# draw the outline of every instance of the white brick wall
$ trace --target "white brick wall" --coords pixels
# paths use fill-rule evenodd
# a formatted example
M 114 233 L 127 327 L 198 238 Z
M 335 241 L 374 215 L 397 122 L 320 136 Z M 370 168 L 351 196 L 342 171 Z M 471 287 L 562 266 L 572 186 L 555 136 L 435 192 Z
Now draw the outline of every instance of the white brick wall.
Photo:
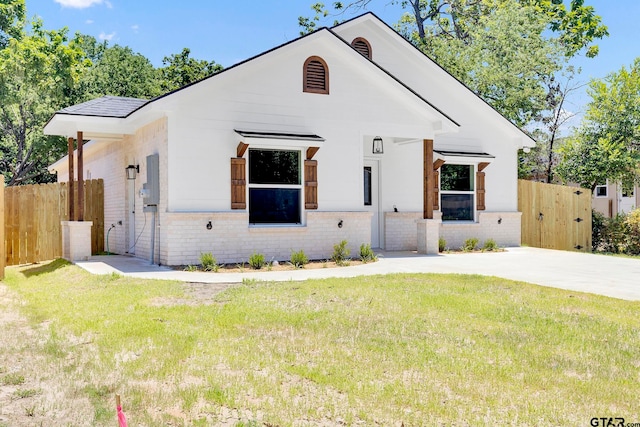
M 521 212 L 478 212 L 478 222 L 472 223 L 443 222 L 440 226 L 439 236 L 445 239 L 448 248 L 457 249 L 461 247 L 466 239 L 474 237 L 478 238 L 481 245 L 486 239 L 493 238 L 498 245 L 503 247 L 512 246 L 519 246 L 521 242 Z M 422 218 L 422 212 L 406 212 L 398 213 L 388 211 L 385 215 L 385 250 L 393 251 L 404 250 L 417 250 L 417 228 L 416 221 Z M 440 219 L 440 212 L 434 212 L 434 219 Z
M 166 258 L 163 256 L 162 263 L 171 265 L 198 264 L 200 253 L 211 252 L 220 263 L 246 263 L 253 252 L 262 253 L 267 260 L 285 261 L 290 259 L 291 251 L 302 249 L 310 259 L 329 259 L 333 251 L 333 245 L 347 239 L 352 258 L 357 257 L 361 243 L 370 243 L 371 233 L 371 214 L 366 212 L 326 212 L 306 211 L 306 226 L 248 226 L 248 212 L 176 213 L 166 213 L 162 225 L 164 240 L 171 241 Z M 206 224 L 212 221 L 212 229 L 207 231 Z M 337 227 L 340 220 L 344 221 L 342 228 Z

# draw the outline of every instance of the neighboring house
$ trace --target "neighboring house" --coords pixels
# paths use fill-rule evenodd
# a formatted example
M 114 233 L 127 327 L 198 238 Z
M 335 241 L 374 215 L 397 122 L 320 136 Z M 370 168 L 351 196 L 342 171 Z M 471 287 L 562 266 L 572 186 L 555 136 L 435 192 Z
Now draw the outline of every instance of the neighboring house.
M 417 250 L 425 245 L 421 220 L 432 215 L 438 226 L 426 235 L 429 245 L 444 237 L 449 247 L 460 247 L 466 238 L 495 239 L 499 245 L 519 245 L 521 228 L 517 202 L 517 150 L 535 145 L 533 140 L 370 12 L 330 29 L 325 28 L 275 48 L 203 80 L 150 101 L 107 96 L 58 111 L 45 127 L 45 134 L 73 137 L 81 130 L 84 136 L 84 178 L 103 178 L 105 183 L 105 227 L 116 226 L 110 233 L 110 251 L 149 258 L 152 246 L 160 263 L 174 265 L 197 263 L 201 252 L 212 252 L 219 262 L 245 262 L 253 252 L 263 253 L 267 259 L 288 260 L 292 250 L 303 249 L 311 259 L 329 259 L 335 244 L 346 238 L 354 256 L 363 242 L 388 250 Z M 68 162 L 66 157 L 51 166 L 60 181 L 68 180 Z M 129 173 L 139 169 L 136 179 L 127 179 L 125 169 L 130 165 Z
M 611 183 L 607 182 L 600 185 L 597 185 L 593 193 L 593 198 L 592 205 L 593 209 L 601 213 L 607 217 L 613 217 L 618 214 L 628 213 L 640 206 L 640 186 L 636 186 L 630 187 L 624 186 L 618 183 Z

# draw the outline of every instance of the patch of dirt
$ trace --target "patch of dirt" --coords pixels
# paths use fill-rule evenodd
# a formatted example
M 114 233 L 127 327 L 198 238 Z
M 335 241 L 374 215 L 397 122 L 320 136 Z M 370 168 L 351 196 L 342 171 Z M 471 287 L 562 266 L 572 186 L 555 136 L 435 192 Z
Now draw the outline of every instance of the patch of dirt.
M 61 366 L 54 366 L 42 355 L 43 348 L 50 344 L 51 331 L 49 323 L 43 323 L 34 327 L 28 321 L 19 311 L 20 302 L 7 286 L 0 282 L 0 346 L 0 427 L 44 426 L 42 427 L 64 425 L 71 421 L 74 426 L 90 426 L 94 410 L 88 399 L 79 397 Z

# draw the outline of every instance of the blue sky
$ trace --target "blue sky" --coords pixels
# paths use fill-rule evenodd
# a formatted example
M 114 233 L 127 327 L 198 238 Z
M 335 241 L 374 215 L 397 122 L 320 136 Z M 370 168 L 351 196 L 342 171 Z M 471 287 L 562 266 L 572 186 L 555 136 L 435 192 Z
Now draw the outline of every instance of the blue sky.
M 312 15 L 310 5 L 317 0 L 189 0 L 175 1 L 143 0 L 26 0 L 28 17 L 38 15 L 44 20 L 45 28 L 69 27 L 71 33 L 78 31 L 118 44 L 128 46 L 150 59 L 154 65 L 160 66 L 163 57 L 179 52 L 185 47 L 189 47 L 194 58 L 212 60 L 227 67 L 299 36 L 298 17 Z M 580 59 L 573 62 L 583 69 L 579 80 L 586 83 L 592 78 L 601 78 L 625 65 L 631 64 L 640 54 L 637 42 L 640 38 L 640 0 L 585 0 L 586 4 L 593 5 L 609 29 L 610 36 L 599 42 L 600 54 L 596 59 Z M 389 5 L 389 0 L 372 0 L 370 9 L 392 26 L 403 13 L 399 5 Z M 574 112 L 580 111 L 589 98 L 582 91 L 574 97 L 567 109 Z M 323 24 L 331 25 L 332 19 Z M 324 0 L 328 4 L 333 0 Z

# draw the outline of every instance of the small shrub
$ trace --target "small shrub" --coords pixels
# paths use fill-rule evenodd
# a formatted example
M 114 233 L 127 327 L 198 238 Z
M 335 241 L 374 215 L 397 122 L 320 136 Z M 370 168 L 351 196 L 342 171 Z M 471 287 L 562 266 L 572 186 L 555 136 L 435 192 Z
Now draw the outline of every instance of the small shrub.
M 482 250 L 485 251 L 495 251 L 499 248 L 495 240 L 490 238 L 490 239 L 485 240 L 484 245 L 483 243 Z
M 444 252 L 446 249 L 446 240 L 443 238 L 439 238 L 438 241 L 438 248 L 439 252 Z
M 604 236 L 607 223 L 607 218 L 601 213 L 592 209 L 592 251 L 594 252 L 598 251 L 603 247 L 604 243 Z
M 360 254 L 360 259 L 365 263 L 375 261 L 377 260 L 377 257 L 374 252 L 371 248 L 370 244 L 366 244 L 362 243 L 360 247 L 359 256 Z
M 348 242 L 346 240 L 342 240 L 339 244 L 335 244 L 333 247 L 334 250 L 332 255 L 331 260 L 337 264 L 335 265 L 341 266 L 345 265 L 349 258 L 350 251 L 347 247 Z
M 478 238 L 472 237 L 474 238 L 469 238 L 465 240 L 462 249 L 465 252 L 470 252 L 476 249 L 479 241 Z
M 219 268 L 219 266 L 216 259 L 212 254 L 213 253 L 201 253 L 200 256 L 200 262 L 204 271 L 212 271 L 217 272 Z
M 192 265 L 187 265 L 184 269 L 184 271 L 193 272 L 198 271 L 198 266 Z
M 625 253 L 629 255 L 640 255 L 640 209 L 636 209 L 628 213 L 624 221 L 626 234 L 626 242 Z
M 296 268 L 304 268 L 304 267 L 309 261 L 308 257 L 306 255 L 302 249 L 298 251 L 292 251 L 290 259 L 291 264 Z
M 265 258 L 263 254 L 257 253 L 254 252 L 250 257 L 249 260 L 249 264 L 252 268 L 257 270 L 262 268 L 265 264 Z

